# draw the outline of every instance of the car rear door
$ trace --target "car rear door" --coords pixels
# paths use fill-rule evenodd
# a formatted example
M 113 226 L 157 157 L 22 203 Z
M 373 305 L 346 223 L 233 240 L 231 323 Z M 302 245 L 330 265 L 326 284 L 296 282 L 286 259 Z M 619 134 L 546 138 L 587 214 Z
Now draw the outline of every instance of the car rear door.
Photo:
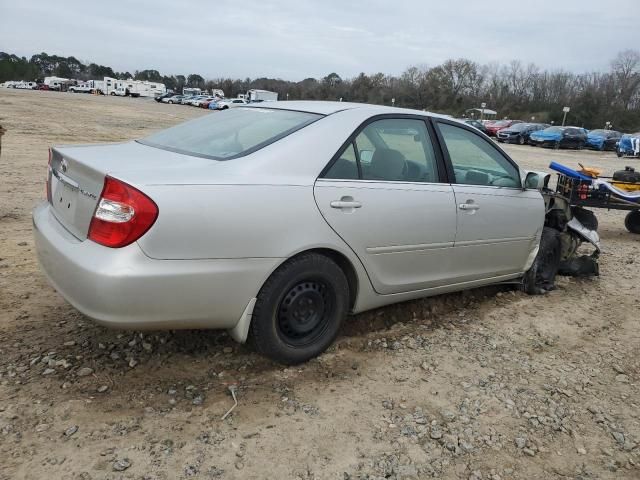
M 441 154 L 432 141 L 432 129 L 425 116 L 385 116 L 371 118 L 354 133 L 327 166 L 316 182 L 314 191 L 317 204 L 326 221 L 360 258 L 376 291 L 384 295 L 436 287 L 449 281 L 456 227 L 455 199 L 451 185 L 443 181 L 444 167 Z
M 439 119 L 436 124 L 458 209 L 453 272 L 459 282 L 513 275 L 523 272 L 531 256 L 535 253 L 544 223 L 544 202 L 539 190 L 522 190 L 518 166 L 492 143 L 465 126 Z

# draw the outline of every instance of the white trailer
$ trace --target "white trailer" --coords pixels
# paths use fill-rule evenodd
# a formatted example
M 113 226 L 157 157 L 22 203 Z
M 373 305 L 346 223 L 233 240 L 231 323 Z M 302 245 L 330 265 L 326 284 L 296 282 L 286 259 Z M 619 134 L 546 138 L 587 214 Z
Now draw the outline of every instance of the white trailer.
M 182 94 L 185 96 L 201 95 L 203 91 L 199 88 L 191 87 L 186 87 L 182 89 Z
M 278 99 L 278 93 L 264 90 L 252 89 L 247 92 L 246 99 L 249 102 L 277 101 Z
M 60 90 L 65 85 L 66 85 L 72 81 L 67 78 L 52 76 L 48 77 L 45 77 L 43 83 L 48 86 L 52 90 Z
M 123 80 L 107 77 L 105 77 L 103 81 L 94 81 L 98 85 L 103 87 L 102 93 L 106 95 L 128 96 L 137 97 L 153 97 L 166 93 L 166 86 L 161 83 L 154 82 L 133 80 L 134 79 Z

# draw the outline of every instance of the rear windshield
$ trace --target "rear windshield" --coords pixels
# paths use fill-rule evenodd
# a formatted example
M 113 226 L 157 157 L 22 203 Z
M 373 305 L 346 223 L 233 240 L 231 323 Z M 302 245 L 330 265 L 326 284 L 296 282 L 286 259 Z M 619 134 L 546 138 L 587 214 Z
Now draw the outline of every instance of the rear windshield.
M 303 112 L 253 107 L 240 107 L 219 112 L 213 112 L 205 116 L 156 133 L 138 141 L 143 144 L 189 155 L 221 160 L 227 160 L 243 156 L 258 150 L 318 120 L 322 115 Z

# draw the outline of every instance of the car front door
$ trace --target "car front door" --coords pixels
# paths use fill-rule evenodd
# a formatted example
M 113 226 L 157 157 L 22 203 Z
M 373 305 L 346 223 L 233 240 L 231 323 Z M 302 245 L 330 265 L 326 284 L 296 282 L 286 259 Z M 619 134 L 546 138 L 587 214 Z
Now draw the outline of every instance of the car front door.
M 456 229 L 456 208 L 452 186 L 444 181 L 444 164 L 441 155 L 432 142 L 431 127 L 424 117 L 391 117 L 378 117 L 362 126 L 348 140 L 316 181 L 314 192 L 317 204 L 326 221 L 360 258 L 376 291 L 381 294 L 392 294 L 440 286 L 448 281 L 453 260 L 452 254 Z
M 471 129 L 443 120 L 436 122 L 452 184 L 458 210 L 454 260 L 454 272 L 459 282 L 471 281 L 504 276 L 512 276 L 522 273 L 536 251 L 544 222 L 544 202 L 539 190 L 524 190 L 521 186 L 519 169 L 508 157 L 491 142 L 478 135 Z

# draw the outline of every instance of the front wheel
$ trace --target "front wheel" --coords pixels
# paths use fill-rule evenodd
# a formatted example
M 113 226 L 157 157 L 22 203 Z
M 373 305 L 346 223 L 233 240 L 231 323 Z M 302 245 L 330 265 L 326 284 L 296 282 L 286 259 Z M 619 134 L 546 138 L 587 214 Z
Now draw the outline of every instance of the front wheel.
M 524 145 L 526 142 L 524 137 L 522 136 L 521 135 L 518 139 L 519 146 L 520 145 Z
M 525 292 L 531 295 L 539 295 L 555 289 L 555 279 L 559 268 L 561 257 L 561 249 L 560 232 L 550 227 L 544 227 L 543 230 L 537 255 L 531 267 L 525 274 L 523 279 L 522 288 Z
M 625 218 L 625 226 L 630 233 L 636 234 L 640 234 L 640 210 L 634 210 L 629 212 Z
M 554 149 L 556 150 L 560 149 L 560 141 L 557 141 L 553 146 Z
M 287 364 L 299 364 L 317 356 L 327 349 L 336 337 L 349 309 L 349 288 L 347 279 L 341 268 L 329 258 L 315 253 L 305 253 L 288 261 L 276 270 L 266 282 L 258 295 L 253 312 L 249 336 L 257 351 L 280 363 Z

